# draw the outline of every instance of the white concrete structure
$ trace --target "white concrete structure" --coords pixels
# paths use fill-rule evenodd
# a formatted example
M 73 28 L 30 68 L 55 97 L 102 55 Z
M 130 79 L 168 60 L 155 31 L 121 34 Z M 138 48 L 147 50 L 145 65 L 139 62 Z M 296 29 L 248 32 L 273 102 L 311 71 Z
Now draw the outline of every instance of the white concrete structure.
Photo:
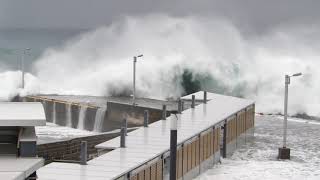
M 46 120 L 45 116 L 44 109 L 41 103 L 15 103 L 8 102 L 4 103 L 0 103 L 0 179 L 11 180 L 9 179 L 19 180 L 23 180 L 29 177 L 35 177 L 35 171 L 44 165 L 44 159 L 36 157 L 36 138 L 34 126 L 43 126 L 46 124 Z
M 38 169 L 43 166 L 44 162 L 45 161 L 41 158 L 19 158 L 11 156 L 12 157 L 5 156 L 7 157 L 0 156 L 0 179 L 3 180 L 11 180 L 9 179 L 17 180 L 23 180 L 30 176 L 33 173 Z
M 45 126 L 46 120 L 44 111 L 43 107 L 41 103 L 40 103 L 18 102 L 1 102 L 0 105 L 0 126 Z
M 126 174 L 149 162 L 155 161 L 163 155 L 168 153 L 170 145 L 170 124 L 171 118 L 167 118 L 166 120 L 161 120 L 151 124 L 146 128 L 142 127 L 134 131 L 130 132 L 126 138 L 126 148 L 120 148 L 120 138 L 118 137 L 98 145 L 95 147 L 104 149 L 109 148 L 114 150 L 90 161 L 88 161 L 88 165 L 82 166 L 78 164 L 62 163 L 52 163 L 42 168 L 38 172 L 39 177 L 41 180 L 48 179 L 69 179 L 67 180 L 80 179 L 84 180 L 87 179 L 93 180 L 112 179 L 126 179 Z M 253 101 L 227 96 L 220 95 L 212 93 L 208 93 L 207 96 L 208 101 L 207 104 L 201 104 L 192 109 L 188 109 L 182 112 L 181 119 L 178 123 L 177 129 L 178 131 L 178 146 L 182 144 L 212 127 L 224 121 L 229 117 L 235 114 L 244 108 L 253 104 Z M 203 99 L 203 92 L 195 93 L 197 99 Z M 191 99 L 191 95 L 187 96 L 181 99 Z

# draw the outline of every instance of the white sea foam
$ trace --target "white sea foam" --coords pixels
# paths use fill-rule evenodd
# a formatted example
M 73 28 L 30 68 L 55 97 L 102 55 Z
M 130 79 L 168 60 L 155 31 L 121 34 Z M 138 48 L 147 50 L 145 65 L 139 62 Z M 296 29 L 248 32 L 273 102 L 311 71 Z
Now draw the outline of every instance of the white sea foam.
M 25 73 L 25 89 L 21 89 L 21 71 L 7 71 L 3 72 L 0 72 L 0 101 L 7 101 L 19 94 L 23 96 L 29 94 L 34 94 L 39 92 L 39 83 L 36 77 L 29 73 Z
M 236 27 L 226 21 L 209 18 L 192 17 L 182 18 L 175 18 L 162 15 L 151 15 L 146 17 L 130 18 L 116 22 L 110 26 L 100 28 L 82 35 L 69 41 L 64 47 L 53 49 L 48 49 L 34 65 L 34 75 L 39 79 L 31 92 L 37 90 L 42 93 L 105 95 L 127 91 L 131 89 L 132 77 L 132 59 L 133 55 L 145 54 L 137 63 L 137 93 L 146 97 L 163 98 L 177 96 L 184 92 L 181 86 L 181 77 L 183 69 L 187 68 L 198 74 L 206 74 L 212 78 L 203 87 L 216 92 L 243 96 L 257 101 L 257 112 L 281 112 L 283 108 L 283 97 L 284 77 L 285 73 L 303 72 L 305 76 L 292 79 L 289 92 L 289 114 L 304 112 L 310 115 L 320 115 L 319 110 L 320 72 L 318 68 L 320 64 L 319 58 L 320 47 L 318 39 L 319 33 L 317 26 L 303 27 L 278 27 L 269 33 L 256 37 L 243 36 Z M 18 76 L 13 76 L 8 80 L 8 72 L 0 73 L 0 82 L 8 88 L 0 93 L 3 100 L 19 92 Z M 17 72 L 10 72 L 9 74 L 17 74 Z
M 72 105 L 71 104 L 67 104 L 66 107 L 66 126 L 71 127 L 72 127 Z
M 234 154 L 230 158 L 222 159 L 222 163 L 216 165 L 195 179 L 204 180 L 209 180 L 213 179 L 218 180 L 254 180 L 258 179 L 277 180 L 291 179 L 295 180 L 306 179 L 314 180 L 319 179 L 320 173 L 319 165 L 320 155 L 318 151 L 318 148 L 320 144 L 319 133 L 319 124 L 317 125 L 305 123 L 301 123 L 304 119 L 297 119 L 288 122 L 288 133 L 287 146 L 291 148 L 291 160 L 277 160 L 278 148 L 282 146 L 282 124 L 278 117 L 274 116 L 257 116 L 255 126 L 255 136 L 254 141 L 236 150 Z

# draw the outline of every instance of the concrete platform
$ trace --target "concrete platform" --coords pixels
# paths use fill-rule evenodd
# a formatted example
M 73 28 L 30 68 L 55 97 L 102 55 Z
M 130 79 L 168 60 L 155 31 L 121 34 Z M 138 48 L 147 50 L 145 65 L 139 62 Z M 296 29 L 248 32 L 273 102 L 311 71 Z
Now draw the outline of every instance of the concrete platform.
M 20 172 L 1 172 L 0 170 L 0 179 L 7 180 L 24 180 L 25 178 L 24 174 Z
M 126 179 L 125 176 L 132 171 L 155 159 L 160 157 L 169 151 L 169 139 L 171 118 L 167 118 L 166 120 L 161 120 L 153 123 L 147 128 L 142 127 L 129 133 L 126 140 L 126 148 L 117 148 L 119 145 L 120 139 L 116 138 L 98 145 L 97 148 L 116 148 L 116 149 L 92 160 L 88 161 L 88 165 L 82 166 L 77 164 L 57 163 L 52 163 L 40 169 L 38 173 L 40 179 L 119 179 Z M 254 103 L 253 101 L 232 97 L 225 96 L 212 93 L 208 93 L 208 99 L 212 99 L 206 104 L 200 104 L 194 109 L 190 109 L 183 111 L 180 122 L 178 120 L 178 145 L 183 143 L 198 135 L 209 128 L 220 123 L 232 115 L 244 108 Z M 213 164 L 217 157 L 208 158 L 203 168 L 204 169 Z M 195 93 L 197 98 L 204 94 L 203 92 Z
M 1 157 L 0 155 L 0 179 L 2 180 L 8 179 L 23 180 L 29 176 L 34 172 L 44 165 L 44 160 L 41 158 L 18 158 L 14 156 L 9 157 L 11 156 Z
M 42 104 L 37 102 L 36 103 L 17 102 L 1 102 L 0 105 L 0 125 L 3 126 L 45 126 L 46 120 L 44 110 Z

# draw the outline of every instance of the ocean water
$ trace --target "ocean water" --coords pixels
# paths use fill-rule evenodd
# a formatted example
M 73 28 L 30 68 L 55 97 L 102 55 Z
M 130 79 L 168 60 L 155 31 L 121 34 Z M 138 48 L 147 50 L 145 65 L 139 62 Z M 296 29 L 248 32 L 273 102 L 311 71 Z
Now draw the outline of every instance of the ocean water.
M 318 148 L 320 145 L 320 121 L 310 121 L 302 119 L 288 119 L 288 128 L 287 145 L 291 150 L 291 160 L 278 160 L 277 158 L 278 148 L 282 146 L 282 137 L 283 117 L 277 116 L 256 116 L 255 123 L 255 137 L 253 142 L 249 143 L 238 149 L 235 152 L 231 157 L 222 159 L 222 163 L 215 166 L 199 176 L 194 180 L 209 180 L 213 179 L 218 180 L 254 180 L 258 179 L 275 180 L 283 180 L 287 179 L 298 180 L 302 179 L 315 180 L 320 179 L 320 155 Z

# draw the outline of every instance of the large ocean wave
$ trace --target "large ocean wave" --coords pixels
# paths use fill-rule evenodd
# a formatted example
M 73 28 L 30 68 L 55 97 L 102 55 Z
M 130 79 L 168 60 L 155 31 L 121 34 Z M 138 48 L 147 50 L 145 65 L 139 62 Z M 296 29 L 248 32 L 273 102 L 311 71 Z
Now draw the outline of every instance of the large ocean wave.
M 195 17 L 181 18 L 175 18 L 162 15 L 153 15 L 147 17 L 129 18 L 119 21 L 107 27 L 102 27 L 69 40 L 63 47 L 47 49 L 43 54 L 32 66 L 32 74 L 27 74 L 25 90 L 19 89 L 21 72 L 0 70 L 0 82 L 2 87 L 0 93 L 0 100 L 7 100 L 18 94 L 22 95 L 40 93 L 103 95 L 125 94 L 130 96 L 132 79 L 132 59 L 134 55 L 145 54 L 142 58 L 138 59 L 137 68 L 137 85 L 138 95 L 155 98 L 162 98 L 175 97 L 201 89 L 231 95 L 254 99 L 257 104 L 257 111 L 262 112 L 274 113 L 283 112 L 284 74 L 289 73 L 303 72 L 303 76 L 292 80 L 290 87 L 289 114 L 304 113 L 319 116 L 320 89 L 318 68 L 320 64 L 320 43 L 315 39 L 320 37 L 316 27 L 279 27 L 263 35 L 251 37 L 244 36 L 234 25 L 225 20 Z

